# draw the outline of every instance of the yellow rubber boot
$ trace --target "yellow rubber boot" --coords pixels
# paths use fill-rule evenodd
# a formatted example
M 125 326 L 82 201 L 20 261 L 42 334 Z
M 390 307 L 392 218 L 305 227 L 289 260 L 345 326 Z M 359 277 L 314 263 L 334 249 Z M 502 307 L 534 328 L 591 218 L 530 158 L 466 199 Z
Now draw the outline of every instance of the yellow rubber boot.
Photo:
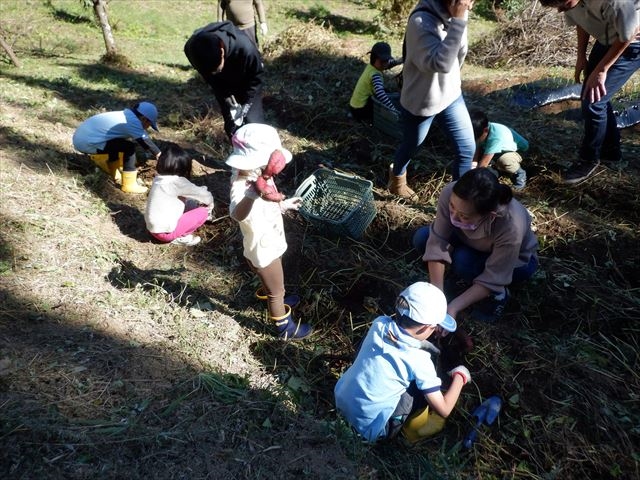
M 116 183 L 121 183 L 121 173 L 123 166 L 124 152 L 118 152 L 118 161 L 109 162 L 109 154 L 94 154 L 90 155 L 91 160 L 102 170 L 109 174 L 110 177 L 113 178 Z
M 91 154 L 90 159 L 102 170 L 110 174 L 109 161 L 108 163 L 109 158 L 109 154 Z
M 110 177 L 111 176 L 117 184 L 121 184 L 122 180 L 122 176 L 121 173 L 123 169 L 124 152 L 118 152 L 118 160 L 108 164 Z
M 407 441 L 413 444 L 439 433 L 444 427 L 445 423 L 445 419 L 441 416 L 433 412 L 429 412 L 429 407 L 425 407 L 423 410 L 418 412 L 408 419 L 403 426 L 402 431 L 403 435 Z
M 122 171 L 122 186 L 121 188 L 123 192 L 129 193 L 142 194 L 147 192 L 147 187 L 137 184 L 137 171 Z

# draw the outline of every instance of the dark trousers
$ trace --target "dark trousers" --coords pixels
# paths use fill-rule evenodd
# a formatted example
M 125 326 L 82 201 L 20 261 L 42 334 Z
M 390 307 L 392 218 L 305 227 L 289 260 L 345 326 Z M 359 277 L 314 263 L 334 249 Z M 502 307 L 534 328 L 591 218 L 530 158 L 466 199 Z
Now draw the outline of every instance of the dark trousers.
M 424 394 L 416 386 L 415 382 L 412 382 L 401 397 L 395 410 L 387 423 L 387 434 L 386 438 L 389 439 L 396 437 L 402 429 L 402 427 L 409 416 L 416 411 L 424 409 L 428 404 Z
M 474 279 L 484 271 L 486 262 L 491 252 L 482 252 L 474 249 L 462 243 L 454 233 L 449 240 L 453 249 L 451 256 L 452 261 L 451 266 L 451 270 L 455 275 L 469 283 L 472 283 Z M 532 255 L 527 264 L 513 269 L 512 283 L 518 284 L 527 280 L 534 274 L 538 267 L 538 259 L 536 255 Z M 413 238 L 413 246 L 422 256 L 425 251 L 427 242 L 430 232 L 430 226 L 424 226 L 415 231 Z
M 369 98 L 365 106 L 361 108 L 355 108 L 351 106 L 349 107 L 353 118 L 359 121 L 364 122 L 368 124 L 371 124 L 373 120 L 373 102 L 371 98 Z
M 97 153 L 108 154 L 109 156 L 109 162 L 113 162 L 118 160 L 119 154 L 120 152 L 124 152 L 123 168 L 124 171 L 136 171 L 136 158 L 135 154 L 136 144 L 123 138 L 115 138 L 117 139 L 112 139 L 106 142 L 104 149 L 96 151 Z

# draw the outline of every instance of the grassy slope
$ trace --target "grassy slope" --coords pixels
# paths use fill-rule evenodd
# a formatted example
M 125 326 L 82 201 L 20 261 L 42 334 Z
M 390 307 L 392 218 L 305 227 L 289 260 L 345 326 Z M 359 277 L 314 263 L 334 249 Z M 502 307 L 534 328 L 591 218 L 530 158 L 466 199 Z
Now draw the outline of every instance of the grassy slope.
M 300 220 L 289 221 L 288 281 L 308 299 L 301 313 L 318 328 L 314 342 L 286 346 L 272 340 L 260 307 L 251 298 L 256 281 L 244 266 L 237 230 L 226 216 L 227 177 L 221 165 L 227 149 L 216 114 L 206 115 L 213 98 L 188 68 L 181 49 L 189 33 L 213 17 L 211 1 L 110 2 L 116 43 L 132 61 L 130 69 L 113 69 L 94 63 L 103 51 L 102 38 L 77 1 L 37 2 L 1 2 L 0 13 L 24 67 L 2 66 L 1 130 L 0 349 L 1 471 L 17 478 L 208 478 L 269 478 L 308 475 L 314 478 L 474 477 L 505 478 L 632 477 L 637 471 L 638 381 L 637 164 L 620 173 L 609 169 L 588 186 L 570 190 L 555 187 L 554 172 L 571 158 L 571 138 L 579 137 L 579 126 L 543 111 L 522 115 L 507 108 L 503 97 L 482 95 L 545 73 L 541 71 L 494 72 L 468 65 L 469 102 L 491 110 L 530 135 L 533 181 L 523 200 L 536 215 L 544 269 L 526 290 L 519 291 L 507 319 L 499 326 L 468 324 L 479 348 L 467 359 L 477 382 L 465 394 L 445 433 L 416 450 L 363 448 L 331 411 L 331 389 L 374 311 L 387 311 L 394 293 L 403 285 L 424 275 L 412 254 L 403 254 L 411 228 L 430 219 L 447 155 L 440 153 L 437 142 L 420 154 L 413 179 L 425 202 L 413 206 L 396 203 L 377 188 L 379 214 L 364 242 L 326 240 L 306 230 Z M 372 38 L 366 27 L 373 14 L 357 2 L 326 2 L 334 32 L 304 24 L 314 3 L 301 1 L 270 9 L 271 40 L 265 58 L 271 73 L 265 102 L 270 120 L 280 127 L 297 160 L 283 187 L 292 189 L 321 161 L 353 170 L 381 185 L 395 142 L 345 122 L 342 108 Z M 159 143 L 173 139 L 197 153 L 196 177 L 215 193 L 219 222 L 203 229 L 205 244 L 195 249 L 168 248 L 150 243 L 142 225 L 143 199 L 123 195 L 72 150 L 69 139 L 77 123 L 100 109 L 117 109 L 139 98 L 154 99 L 161 111 Z M 482 437 L 472 452 L 462 452 L 458 442 L 469 427 L 463 414 L 493 392 L 508 401 L 499 428 Z M 638 129 L 624 132 L 626 158 L 640 158 Z

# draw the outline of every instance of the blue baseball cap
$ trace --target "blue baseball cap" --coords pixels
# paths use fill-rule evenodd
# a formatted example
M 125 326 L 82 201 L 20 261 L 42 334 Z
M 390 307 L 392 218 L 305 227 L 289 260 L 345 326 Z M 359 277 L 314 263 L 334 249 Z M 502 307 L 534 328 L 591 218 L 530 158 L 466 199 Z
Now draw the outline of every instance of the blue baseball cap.
M 154 130 L 159 131 L 157 127 L 158 112 L 156 106 L 152 103 L 144 101 L 146 102 L 141 102 L 133 109 L 141 115 L 148 119 L 151 125 Z

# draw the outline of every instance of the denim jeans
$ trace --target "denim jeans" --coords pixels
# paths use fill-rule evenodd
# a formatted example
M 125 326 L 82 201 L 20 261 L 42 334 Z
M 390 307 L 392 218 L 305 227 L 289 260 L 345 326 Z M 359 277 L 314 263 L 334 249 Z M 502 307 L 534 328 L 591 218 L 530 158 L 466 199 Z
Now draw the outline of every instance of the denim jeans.
M 627 47 L 615 63 L 608 71 L 605 83 L 606 93 L 599 101 L 592 103 L 587 99 L 582 99 L 582 113 L 584 121 L 584 136 L 580 152 L 580 159 L 594 163 L 600 159 L 602 149 L 609 150 L 618 150 L 620 143 L 620 136 L 615 115 L 610 100 L 618 92 L 634 73 L 640 69 L 640 41 Z M 610 48 L 596 41 L 590 53 L 585 74 L 585 78 L 589 75 Z
M 457 154 L 457 158 L 452 173 L 455 181 L 470 169 L 475 151 L 475 142 L 472 124 L 463 96 L 461 95 L 440 113 L 430 117 L 416 116 L 401 107 L 401 113 L 400 122 L 403 133 L 403 139 L 395 154 L 393 174 L 399 176 L 404 174 L 412 156 L 423 143 L 434 119 L 452 141 Z
M 469 284 L 484 271 L 486 261 L 491 253 L 476 250 L 462 243 L 454 233 L 450 241 L 453 247 L 451 269 L 454 274 Z M 538 261 L 536 256 L 532 255 L 527 265 L 520 266 L 513 270 L 512 283 L 520 283 L 529 279 L 537 269 L 538 265 Z M 416 231 L 413 237 L 413 246 L 422 256 L 425 252 L 426 245 L 430 231 L 430 226 L 423 226 Z

